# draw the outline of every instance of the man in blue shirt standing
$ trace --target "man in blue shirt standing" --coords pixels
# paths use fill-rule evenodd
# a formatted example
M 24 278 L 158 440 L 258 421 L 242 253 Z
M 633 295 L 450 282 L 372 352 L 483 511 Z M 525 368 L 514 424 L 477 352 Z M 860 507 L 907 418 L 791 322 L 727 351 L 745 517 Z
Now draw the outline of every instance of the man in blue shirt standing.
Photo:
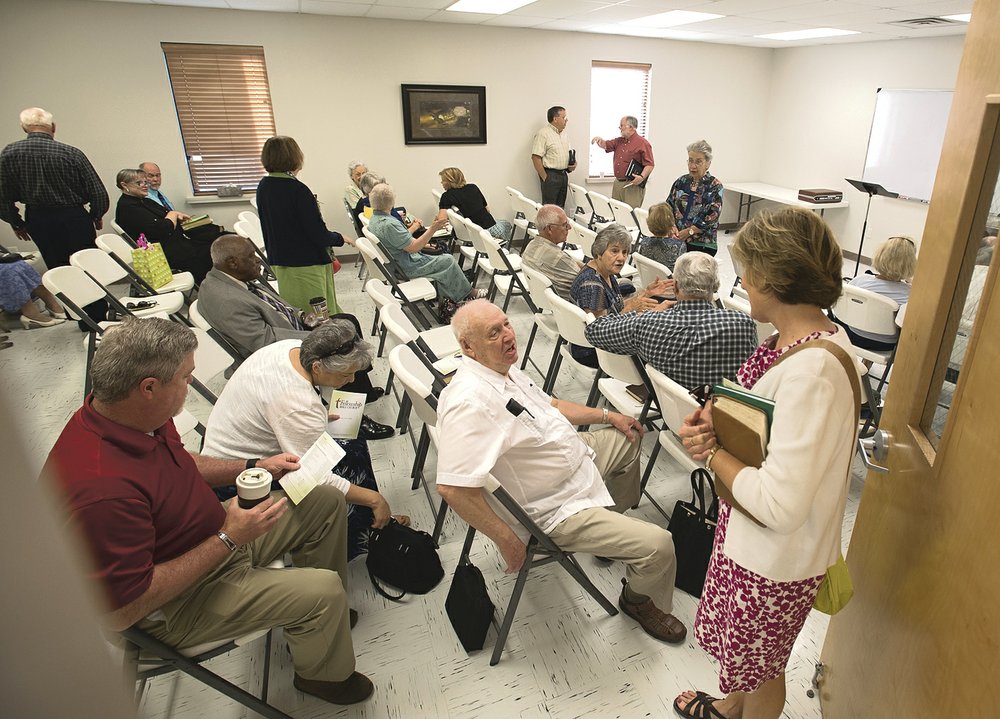
M 148 192 L 147 197 L 161 205 L 168 211 L 175 210 L 170 202 L 160 190 L 161 180 L 161 171 L 158 165 L 152 162 L 147 161 L 139 164 L 138 168 L 147 174 L 148 186 Z

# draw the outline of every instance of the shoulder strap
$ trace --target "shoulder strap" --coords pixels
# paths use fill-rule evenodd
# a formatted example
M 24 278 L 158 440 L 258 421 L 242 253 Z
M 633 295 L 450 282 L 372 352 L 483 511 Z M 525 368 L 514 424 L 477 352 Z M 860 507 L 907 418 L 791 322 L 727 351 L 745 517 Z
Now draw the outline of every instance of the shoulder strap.
M 837 358 L 847 374 L 852 390 L 855 408 L 855 420 L 860 416 L 861 402 L 861 389 L 855 364 L 845 350 L 839 344 L 827 339 L 819 338 L 801 343 L 783 353 L 767 370 L 769 372 L 790 356 L 804 349 L 815 348 L 823 348 L 830 352 Z

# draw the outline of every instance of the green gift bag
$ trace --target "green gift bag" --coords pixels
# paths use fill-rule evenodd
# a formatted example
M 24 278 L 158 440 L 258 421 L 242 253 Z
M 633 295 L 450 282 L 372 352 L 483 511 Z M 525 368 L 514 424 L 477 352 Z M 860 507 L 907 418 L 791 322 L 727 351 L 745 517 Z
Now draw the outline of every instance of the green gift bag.
M 155 290 L 171 282 L 173 277 L 172 272 L 160 243 L 149 243 L 145 247 L 140 246 L 132 250 L 132 261 L 133 267 L 138 275 Z
M 852 598 L 854 593 L 853 583 L 843 555 L 840 554 L 835 564 L 828 568 L 819 589 L 818 594 L 814 602 L 814 608 L 826 614 L 834 615 L 844 608 Z

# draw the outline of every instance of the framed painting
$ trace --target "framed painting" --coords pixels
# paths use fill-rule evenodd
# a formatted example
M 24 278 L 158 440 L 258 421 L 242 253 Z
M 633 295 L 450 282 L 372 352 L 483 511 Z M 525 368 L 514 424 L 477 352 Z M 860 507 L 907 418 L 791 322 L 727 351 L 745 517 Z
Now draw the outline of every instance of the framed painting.
M 487 144 L 486 114 L 486 86 L 465 86 L 401 84 L 405 145 L 426 144 Z

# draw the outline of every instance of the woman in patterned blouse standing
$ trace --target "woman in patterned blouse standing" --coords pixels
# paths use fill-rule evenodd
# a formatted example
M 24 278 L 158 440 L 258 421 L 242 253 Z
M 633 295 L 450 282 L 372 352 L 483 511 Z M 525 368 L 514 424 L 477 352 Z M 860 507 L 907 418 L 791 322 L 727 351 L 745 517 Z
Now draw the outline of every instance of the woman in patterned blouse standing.
M 686 241 L 689 249 L 715 255 L 717 251 L 717 232 L 722 206 L 724 189 L 722 183 L 709 172 L 712 160 L 712 148 L 704 139 L 687 145 L 688 163 L 688 173 L 678 178 L 673 184 L 666 201 L 673 210 L 679 238 Z

